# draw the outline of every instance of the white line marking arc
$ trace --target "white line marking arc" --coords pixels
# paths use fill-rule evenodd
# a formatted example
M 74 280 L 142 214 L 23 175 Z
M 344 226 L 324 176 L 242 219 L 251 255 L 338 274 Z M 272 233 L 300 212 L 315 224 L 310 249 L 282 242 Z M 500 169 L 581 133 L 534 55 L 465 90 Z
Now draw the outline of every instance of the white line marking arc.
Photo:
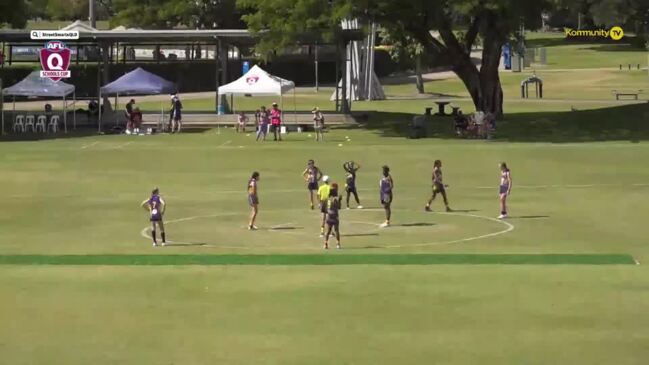
M 515 229 L 514 225 L 504 220 L 490 217 L 467 213 L 444 213 L 440 212 L 434 214 L 443 215 L 460 216 L 492 221 L 504 225 L 505 229 L 495 232 L 476 236 L 472 236 L 454 240 L 430 242 L 414 244 L 400 245 L 392 245 L 376 246 L 377 250 L 381 248 L 386 249 L 403 248 L 433 246 L 468 242 L 498 236 L 511 232 Z M 254 247 L 234 246 L 229 246 L 209 244 L 202 244 L 201 247 L 212 247 L 226 249 L 236 249 L 249 250 L 271 248 L 278 250 L 293 250 L 297 247 L 283 247 L 261 246 Z M 223 216 L 242 215 L 246 213 L 237 213 L 231 212 L 229 213 L 219 213 L 207 215 L 192 216 L 166 221 L 166 225 L 203 218 L 209 218 Z M 294 232 L 285 232 L 277 228 L 290 225 L 294 223 L 286 223 L 277 225 L 270 227 L 269 231 L 294 235 L 298 235 Z M 383 230 L 376 224 L 371 222 L 357 221 L 350 220 L 349 223 L 354 223 L 372 225 L 376 225 L 376 228 L 367 233 Z M 152 238 L 149 232 L 151 228 L 147 226 L 142 229 L 140 233 L 141 237 L 151 240 Z M 168 240 L 168 243 L 174 244 L 196 244 L 192 242 L 174 241 Z M 355 211 L 369 211 L 364 209 Z M 319 247 L 312 248 L 319 250 Z

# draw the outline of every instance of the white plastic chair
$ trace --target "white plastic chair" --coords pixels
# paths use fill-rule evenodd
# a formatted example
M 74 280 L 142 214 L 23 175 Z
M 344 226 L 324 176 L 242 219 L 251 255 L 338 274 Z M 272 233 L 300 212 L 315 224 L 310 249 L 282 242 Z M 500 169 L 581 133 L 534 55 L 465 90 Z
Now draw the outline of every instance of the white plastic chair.
M 28 128 L 32 128 L 31 129 L 33 133 L 35 130 L 35 116 L 33 115 L 28 115 L 27 117 L 26 115 L 25 130 L 26 132 Z
M 25 120 L 25 116 L 23 115 L 16 115 L 13 127 L 14 134 L 19 127 L 20 129 L 20 131 L 23 132 L 25 131 L 25 124 L 24 126 Z
M 57 133 L 58 131 L 59 124 L 60 120 L 60 116 L 58 115 L 53 115 L 51 118 L 47 128 L 48 133 L 50 129 L 51 129 L 53 133 Z
M 46 125 L 47 117 L 44 115 L 40 115 L 37 117 L 37 121 L 35 125 L 35 130 L 37 133 L 40 129 L 44 134 L 46 129 Z

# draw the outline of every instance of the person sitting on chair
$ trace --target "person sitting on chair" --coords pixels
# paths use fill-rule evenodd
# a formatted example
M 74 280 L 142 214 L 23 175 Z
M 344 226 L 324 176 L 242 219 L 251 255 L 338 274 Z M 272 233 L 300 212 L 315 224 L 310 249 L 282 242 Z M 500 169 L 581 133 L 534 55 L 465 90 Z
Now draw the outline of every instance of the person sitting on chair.
M 460 136 L 464 136 L 466 133 L 469 126 L 468 120 L 467 119 L 465 115 L 464 116 L 462 112 L 460 109 L 455 117 L 455 130 L 457 135 Z

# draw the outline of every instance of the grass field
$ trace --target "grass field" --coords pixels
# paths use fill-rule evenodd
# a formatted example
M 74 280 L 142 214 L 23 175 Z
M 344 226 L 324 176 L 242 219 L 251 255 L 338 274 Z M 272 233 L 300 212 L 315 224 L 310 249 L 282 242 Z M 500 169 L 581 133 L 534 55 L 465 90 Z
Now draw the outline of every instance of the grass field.
M 519 100 L 519 84 L 529 73 L 502 73 L 506 117 L 499 121 L 494 141 L 455 139 L 451 119 L 434 117 L 426 139 L 409 140 L 407 123 L 434 101 L 415 97 L 413 85 L 386 85 L 391 100 L 353 103 L 354 110 L 368 115 L 362 126 L 330 129 L 325 142 L 316 144 L 308 133 L 290 133 L 284 142 L 255 143 L 252 135 L 236 134 L 230 129 L 141 137 L 118 135 L 69 135 L 64 138 L 27 141 L 2 139 L 0 152 L 0 364 L 421 364 L 559 364 L 644 365 L 649 355 L 649 268 L 649 225 L 649 104 L 614 102 L 610 89 L 647 89 L 647 72 L 609 70 L 619 62 L 643 62 L 647 53 L 600 45 L 564 44 L 557 35 L 532 34 L 530 44 L 547 46 L 549 64 L 536 70 L 545 82 L 545 100 Z M 310 157 L 335 181 L 344 181 L 342 162 L 352 159 L 361 164 L 358 179 L 362 208 L 341 211 L 342 250 L 322 251 L 318 214 L 307 207 L 307 193 L 300 174 Z M 169 206 L 165 218 L 170 246 L 153 248 L 149 238 L 147 214 L 138 205 L 158 185 Z M 442 202 L 436 201 L 430 214 L 422 209 L 430 193 L 430 174 L 433 160 L 442 158 L 452 213 L 442 213 Z M 378 201 L 377 184 L 383 164 L 391 166 L 395 184 L 392 228 L 378 228 L 384 217 Z M 259 231 L 248 232 L 245 184 L 253 170 L 261 172 Z M 514 180 L 509 220 L 498 220 L 498 162 L 507 160 Z M 456 103 L 469 112 L 474 109 L 459 79 L 426 82 L 426 92 L 456 97 Z M 308 110 L 315 105 L 331 111 L 330 88 L 317 93 L 301 90 L 296 97 L 298 109 Z M 184 100 L 186 111 L 214 110 L 213 98 Z M 273 98 L 239 98 L 237 108 L 251 110 Z M 159 102 L 141 102 L 140 107 L 158 111 Z M 284 109 L 292 109 L 290 96 Z
M 253 143 L 252 137 L 227 131 L 145 137 L 105 136 L 0 144 L 0 188 L 3 208 L 0 213 L 0 347 L 4 363 L 195 364 L 269 364 L 386 363 L 519 364 L 643 364 L 647 356 L 649 283 L 646 214 L 649 192 L 649 144 L 616 139 L 594 143 L 506 143 L 447 139 L 408 140 L 377 129 L 332 129 L 323 145 L 311 142 L 306 134 L 289 134 L 284 143 Z M 362 203 L 369 209 L 342 211 L 343 251 L 322 252 L 318 231 L 318 215 L 308 209 L 300 173 L 307 158 L 313 158 L 337 182 L 343 179 L 341 163 L 351 158 L 362 164 L 359 181 Z M 157 184 L 170 205 L 166 216 L 168 236 L 176 244 L 154 250 L 146 237 L 147 218 L 138 205 Z M 450 200 L 457 214 L 425 213 L 422 208 L 429 191 L 430 166 L 434 158 L 443 159 Z M 395 183 L 394 227 L 381 231 L 376 188 L 381 164 L 392 166 Z M 504 222 L 493 219 L 497 214 L 498 161 L 511 164 L 515 186 L 511 198 L 511 219 Z M 244 185 L 251 170 L 261 171 L 259 232 L 245 231 L 247 210 Z

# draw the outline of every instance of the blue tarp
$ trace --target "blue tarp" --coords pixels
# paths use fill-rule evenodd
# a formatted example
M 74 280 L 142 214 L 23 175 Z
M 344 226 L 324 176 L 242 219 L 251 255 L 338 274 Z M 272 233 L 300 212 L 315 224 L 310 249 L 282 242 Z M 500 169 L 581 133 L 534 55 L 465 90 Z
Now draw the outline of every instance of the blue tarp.
M 5 89 L 2 91 L 4 95 L 23 96 L 52 97 L 63 97 L 73 93 L 75 89 L 75 85 L 68 84 L 60 81 L 56 83 L 48 78 L 40 78 L 40 71 L 34 71 L 24 79 L 10 87 Z
M 166 80 L 139 67 L 138 68 L 126 74 L 114 81 L 102 87 L 100 92 L 104 95 L 147 95 L 173 93 L 177 91 L 175 83 Z

